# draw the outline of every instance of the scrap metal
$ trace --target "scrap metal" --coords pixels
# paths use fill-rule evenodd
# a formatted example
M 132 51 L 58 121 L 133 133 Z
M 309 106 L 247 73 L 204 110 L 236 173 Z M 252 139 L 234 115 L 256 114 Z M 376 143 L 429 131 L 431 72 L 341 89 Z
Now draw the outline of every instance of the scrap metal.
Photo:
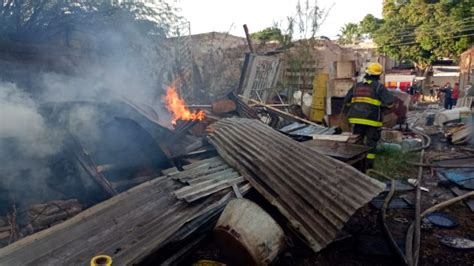
M 331 127 L 331 128 L 326 127 L 319 125 L 310 125 L 303 123 L 294 122 L 294 123 L 288 125 L 280 129 L 279 130 L 288 134 L 297 135 L 309 136 L 318 135 L 332 135 L 336 133 L 336 129 Z
M 229 99 L 233 100 L 236 104 L 236 106 L 237 110 L 236 110 L 240 117 L 255 119 L 259 119 L 259 118 L 256 112 L 242 100 L 233 93 L 229 93 L 228 96 Z
M 220 155 L 232 166 L 239 171 L 250 184 L 281 212 L 290 222 L 293 228 L 297 230 L 304 238 L 308 245 L 315 251 L 320 251 L 335 239 L 338 232 L 355 212 L 378 194 L 384 190 L 384 184 L 367 176 L 348 165 L 326 156 L 295 141 L 264 124 L 256 120 L 232 118 L 228 118 L 213 124 L 209 131 L 209 141 L 213 144 Z

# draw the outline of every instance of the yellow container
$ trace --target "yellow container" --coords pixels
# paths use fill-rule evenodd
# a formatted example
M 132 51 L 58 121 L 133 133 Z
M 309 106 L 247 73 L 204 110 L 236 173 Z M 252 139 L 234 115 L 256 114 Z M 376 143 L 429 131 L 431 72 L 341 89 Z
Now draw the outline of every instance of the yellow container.
M 325 115 L 325 110 L 323 109 L 316 108 L 312 108 L 311 113 L 311 121 L 316 122 L 320 122 L 322 123 L 324 119 Z
M 327 83 L 329 79 L 329 74 L 316 74 L 313 80 L 313 85 L 320 86 L 326 86 Z
M 317 74 L 314 79 L 313 82 L 313 97 L 326 97 L 327 95 L 327 84 L 329 79 L 329 75 L 327 74 Z
M 227 265 L 219 262 L 208 260 L 200 260 L 195 262 L 191 265 L 194 266 L 225 266 Z
M 323 109 L 324 111 L 325 105 L 325 98 L 315 97 L 313 97 L 313 98 L 312 108 L 319 109 Z

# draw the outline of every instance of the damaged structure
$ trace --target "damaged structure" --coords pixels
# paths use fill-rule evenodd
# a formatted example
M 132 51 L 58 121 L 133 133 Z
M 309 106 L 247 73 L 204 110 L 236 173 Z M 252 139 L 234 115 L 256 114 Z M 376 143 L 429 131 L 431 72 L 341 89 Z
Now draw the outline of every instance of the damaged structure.
M 391 68 L 394 62 L 376 53 L 374 47 L 343 47 L 326 38 L 296 41 L 286 45 L 275 43 L 252 43 L 251 39 L 218 32 L 170 37 L 163 33 L 168 28 L 155 28 L 146 23 L 121 25 L 117 19 L 90 35 L 78 28 L 61 28 L 58 39 L 48 45 L 17 45 L 12 41 L 0 46 L 0 99 L 6 126 L 0 126 L 0 265 L 100 265 L 102 259 L 114 265 L 232 265 L 272 265 L 344 264 L 370 261 L 374 265 L 416 264 L 419 258 L 426 264 L 445 264 L 454 257 L 461 265 L 473 256 L 459 252 L 445 259 L 438 246 L 420 253 L 420 239 L 453 246 L 460 242 L 468 243 L 473 215 L 473 177 L 470 170 L 473 156 L 473 97 L 460 98 L 456 109 L 448 110 L 422 103 L 410 110 L 412 97 L 404 92 L 392 92 L 396 97 L 395 108 L 385 114 L 377 169 L 367 171 L 367 155 L 371 147 L 364 146 L 362 136 L 351 133 L 343 115 L 345 94 L 362 76 L 368 61 L 378 61 Z M 460 221 L 450 236 L 438 228 L 421 232 L 421 218 L 460 201 L 453 213 Z M 460 78 L 470 80 L 472 51 L 463 54 Z M 457 242 L 448 237 L 466 240 Z

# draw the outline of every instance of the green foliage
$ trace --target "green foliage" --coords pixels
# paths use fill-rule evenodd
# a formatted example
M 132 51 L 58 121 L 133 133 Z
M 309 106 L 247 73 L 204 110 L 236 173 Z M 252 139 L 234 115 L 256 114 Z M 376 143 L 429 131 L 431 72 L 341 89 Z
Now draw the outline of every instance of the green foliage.
M 474 42 L 474 0 L 385 0 L 383 7 L 383 20 L 378 20 L 369 15 L 361 22 L 362 32 L 368 34 L 378 45 L 383 53 L 401 60 L 410 60 L 418 70 L 426 70 L 437 58 L 446 57 L 457 59 L 462 52 L 469 48 Z
M 380 29 L 381 26 L 384 20 L 377 18 L 371 14 L 369 14 L 364 17 L 364 19 L 360 22 L 359 26 L 361 34 L 366 34 L 368 38 L 373 38 L 373 33 Z
M 382 150 L 377 154 L 374 166 L 375 170 L 393 178 L 401 179 L 416 178 L 417 174 L 417 168 L 412 165 L 408 164 L 408 162 L 419 162 L 420 153 L 407 153 L 399 151 L 392 151 Z
M 363 39 L 361 28 L 358 24 L 352 23 L 348 23 L 341 29 L 341 33 L 338 37 L 337 43 L 344 45 L 351 44 L 356 44 L 360 43 Z
M 281 29 L 275 26 L 271 27 L 269 27 L 264 29 L 264 30 L 251 34 L 251 38 L 259 41 L 263 43 L 266 43 L 272 41 L 276 41 L 282 44 L 288 43 L 291 39 L 291 36 L 287 34 L 283 34 Z

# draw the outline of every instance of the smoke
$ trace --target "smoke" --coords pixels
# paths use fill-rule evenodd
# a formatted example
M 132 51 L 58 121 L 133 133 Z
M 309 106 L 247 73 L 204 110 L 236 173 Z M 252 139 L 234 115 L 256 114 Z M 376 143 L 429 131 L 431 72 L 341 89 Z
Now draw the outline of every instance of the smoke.
M 0 188 L 8 191 L 10 193 L 1 193 L 0 200 L 0 212 L 5 212 L 9 204 L 18 203 L 22 206 L 31 202 L 25 199 L 29 194 L 33 194 L 41 196 L 53 196 L 62 197 L 51 191 L 46 185 L 46 178 L 52 174 L 49 165 L 44 161 L 51 156 L 59 152 L 62 146 L 62 137 L 55 131 L 48 128 L 43 118 L 39 112 L 37 104 L 26 94 L 18 89 L 14 84 L 10 83 L 0 82 L 0 160 L 2 163 L 0 166 Z M 30 197 L 31 200 L 38 199 L 34 197 Z
M 5 214 L 12 202 L 22 209 L 33 203 L 38 203 L 50 200 L 65 199 L 78 195 L 71 192 L 95 185 L 89 178 L 85 179 L 80 177 L 83 173 L 79 166 L 64 159 L 67 148 L 66 144 L 69 132 L 80 137 L 82 146 L 94 147 L 102 136 L 103 121 L 107 119 L 106 115 L 100 110 L 89 105 L 73 105 L 72 102 L 83 102 L 106 103 L 125 98 L 139 104 L 144 103 L 154 108 L 159 117 L 170 118 L 161 101 L 165 88 L 174 79 L 173 70 L 174 59 L 170 57 L 169 47 L 164 46 L 162 37 L 145 34 L 134 25 L 118 22 L 116 28 L 105 27 L 95 32 L 91 32 L 76 25 L 68 35 L 69 46 L 57 46 L 53 54 L 39 50 L 38 58 L 30 61 L 0 59 L 0 78 L 5 80 L 0 82 L 0 173 L 0 215 Z M 71 103 L 71 108 L 44 111 L 43 106 L 53 103 Z
M 0 82 L 0 106 L 1 110 L 0 115 L 1 126 L 0 127 L 0 138 L 7 138 L 14 139 L 18 144 L 18 150 L 23 154 L 29 157 L 40 159 L 51 155 L 55 153 L 59 150 L 60 144 L 56 139 L 52 139 L 51 132 L 46 126 L 43 117 L 39 114 L 36 103 L 26 94 L 22 92 L 13 84 Z

